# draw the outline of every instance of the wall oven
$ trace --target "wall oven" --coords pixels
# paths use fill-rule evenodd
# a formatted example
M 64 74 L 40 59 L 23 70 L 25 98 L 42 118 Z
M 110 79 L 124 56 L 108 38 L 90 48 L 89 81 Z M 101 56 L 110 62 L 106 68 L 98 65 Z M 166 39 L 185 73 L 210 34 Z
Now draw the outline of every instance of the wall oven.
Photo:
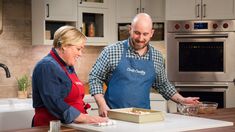
M 172 81 L 176 82 L 185 81 L 232 81 L 235 77 L 235 51 L 235 21 L 230 20 L 228 21 L 172 21 L 168 22 L 167 26 L 167 66 L 168 78 Z
M 210 101 L 214 101 L 219 102 L 220 107 L 226 107 L 226 90 L 228 89 L 229 83 L 233 83 L 235 76 L 235 20 L 217 20 L 215 21 L 168 21 L 167 24 L 167 74 L 169 79 L 175 86 L 182 95 L 189 96 L 199 96 L 205 100 Z

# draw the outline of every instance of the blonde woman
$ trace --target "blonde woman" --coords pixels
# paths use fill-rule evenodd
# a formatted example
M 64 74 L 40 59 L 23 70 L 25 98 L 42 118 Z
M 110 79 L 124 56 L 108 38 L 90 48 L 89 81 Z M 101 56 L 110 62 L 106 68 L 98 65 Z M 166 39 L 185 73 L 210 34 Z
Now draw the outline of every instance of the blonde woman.
M 34 69 L 32 78 L 33 96 L 33 106 L 35 109 L 35 114 L 33 119 L 32 126 L 48 126 L 51 120 L 59 120 L 63 123 L 73 123 L 71 122 L 80 123 L 98 123 L 107 121 L 107 118 L 103 118 L 98 116 L 89 116 L 85 110 L 90 106 L 84 103 L 83 99 L 84 97 L 84 86 L 78 78 L 75 72 L 74 67 L 78 59 L 82 54 L 86 40 L 86 37 L 78 30 L 74 27 L 70 26 L 63 26 L 56 31 L 54 36 L 53 47 L 50 52 L 50 53 L 37 63 Z

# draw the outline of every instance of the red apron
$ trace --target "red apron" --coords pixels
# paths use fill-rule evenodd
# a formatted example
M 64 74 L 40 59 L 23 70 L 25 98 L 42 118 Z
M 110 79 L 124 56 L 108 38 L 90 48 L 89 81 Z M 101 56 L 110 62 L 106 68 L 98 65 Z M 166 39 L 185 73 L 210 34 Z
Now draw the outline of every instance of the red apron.
M 77 109 L 82 113 L 87 114 L 86 109 L 90 108 L 90 106 L 89 104 L 85 104 L 83 100 L 85 92 L 84 87 L 80 80 L 78 78 L 75 73 L 70 74 L 67 70 L 65 66 L 62 64 L 52 50 L 50 53 L 54 59 L 58 62 L 72 82 L 71 90 L 67 97 L 64 100 L 65 102 L 71 106 L 75 107 Z M 43 108 L 35 108 L 35 113 L 33 121 L 33 126 L 49 126 L 49 122 L 52 120 L 59 120 L 49 112 L 46 108 L 42 107 Z

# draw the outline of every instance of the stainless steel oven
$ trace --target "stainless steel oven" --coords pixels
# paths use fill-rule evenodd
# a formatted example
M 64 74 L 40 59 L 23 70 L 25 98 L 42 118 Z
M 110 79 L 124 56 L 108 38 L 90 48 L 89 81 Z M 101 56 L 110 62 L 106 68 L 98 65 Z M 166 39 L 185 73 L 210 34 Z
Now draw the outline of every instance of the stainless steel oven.
M 207 81 L 233 81 L 235 77 L 235 28 L 235 21 L 231 20 L 225 21 L 171 21 L 167 22 L 167 71 L 169 80 L 174 82 Z
M 175 86 L 180 93 L 184 96 L 199 96 L 202 101 L 214 101 L 219 103 L 219 107 L 234 107 L 235 103 L 230 103 L 235 101 L 233 96 L 230 92 L 235 93 L 235 88 L 233 83 L 235 76 L 235 20 L 217 20 L 215 21 L 168 21 L 166 35 L 167 33 L 167 42 L 166 40 L 167 48 L 167 74 L 169 79 Z

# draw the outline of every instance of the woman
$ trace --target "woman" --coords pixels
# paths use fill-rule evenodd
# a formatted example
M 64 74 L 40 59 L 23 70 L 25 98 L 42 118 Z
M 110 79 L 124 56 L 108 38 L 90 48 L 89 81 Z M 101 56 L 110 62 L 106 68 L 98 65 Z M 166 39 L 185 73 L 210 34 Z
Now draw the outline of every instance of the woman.
M 34 126 L 48 126 L 51 120 L 61 120 L 62 123 L 73 123 L 71 122 L 80 123 L 95 123 L 104 122 L 108 119 L 97 116 L 91 116 L 87 115 L 86 109 L 90 106 L 85 104 L 83 100 L 84 96 L 84 86 L 78 78 L 75 72 L 74 67 L 76 63 L 78 58 L 82 55 L 82 50 L 84 49 L 84 45 L 86 41 L 86 37 L 79 31 L 75 27 L 69 26 L 63 26 L 56 31 L 54 36 L 53 47 L 49 54 L 42 59 L 42 60 L 38 62 L 33 72 L 32 80 L 33 94 L 33 106 L 35 109 L 35 113 L 32 124 Z

